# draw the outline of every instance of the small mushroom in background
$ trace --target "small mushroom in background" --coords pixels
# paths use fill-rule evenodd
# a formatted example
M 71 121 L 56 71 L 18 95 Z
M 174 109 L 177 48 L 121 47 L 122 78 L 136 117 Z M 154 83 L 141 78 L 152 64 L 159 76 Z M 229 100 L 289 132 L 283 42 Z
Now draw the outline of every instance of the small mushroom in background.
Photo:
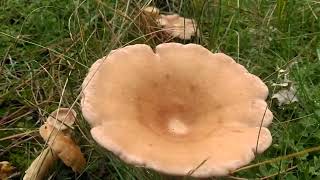
M 153 23 L 149 21 L 155 21 L 156 23 L 162 31 L 160 31 L 170 35 L 171 37 L 183 39 L 191 39 L 191 37 L 197 35 L 195 34 L 199 32 L 197 28 L 197 24 L 195 20 L 183 17 L 182 17 L 177 14 L 168 15 L 160 14 L 160 10 L 158 8 L 151 6 L 149 6 L 143 9 L 143 13 L 151 17 L 148 21 L 149 23 L 153 24 Z M 147 23 L 143 23 L 145 25 L 151 25 Z
M 158 8 L 151 6 L 147 6 L 149 7 L 145 7 L 143 10 L 144 13 L 149 15 L 155 18 L 157 18 L 160 14 L 160 10 Z
M 165 43 L 157 46 L 154 52 L 148 45 L 138 44 L 114 50 L 109 55 L 98 60 L 92 65 L 82 85 L 81 109 L 84 116 L 91 126 L 91 134 L 95 141 L 103 147 L 111 151 L 127 163 L 153 169 L 170 175 L 188 175 L 196 177 L 225 176 L 231 172 L 251 162 L 254 158 L 256 153 L 262 153 L 271 145 L 272 139 L 271 133 L 266 127 L 271 124 L 273 116 L 265 101 L 268 95 L 268 88 L 258 77 L 248 72 L 242 65 L 238 64 L 230 57 L 221 53 L 214 54 L 202 46 L 194 44 L 183 45 L 176 43 Z
M 161 14 L 159 18 L 157 20 L 160 26 L 162 26 L 166 32 L 168 32 L 171 36 L 176 37 L 182 39 L 191 39 L 191 37 L 196 35 L 196 32 L 198 32 L 197 25 L 196 21 L 192 19 L 187 19 L 189 18 L 182 17 L 177 14 L 169 15 L 163 15 Z
M 165 32 L 159 24 L 157 19 L 160 17 L 160 10 L 157 8 L 152 6 L 148 6 L 146 7 L 142 7 L 142 9 L 138 11 L 137 17 L 135 21 L 136 27 L 138 27 L 137 32 L 145 34 L 145 41 L 150 43 L 153 44 L 159 44 L 160 42 L 164 42 L 169 41 L 173 38 L 166 32 Z
M 86 161 L 78 146 L 75 144 L 71 138 L 71 132 L 70 130 L 75 121 L 76 116 L 76 112 L 72 109 L 66 108 L 60 108 L 50 114 L 46 121 L 39 129 L 40 134 L 45 141 L 47 142 L 48 146 L 45 150 L 41 152 L 39 156 L 35 159 L 25 173 L 24 180 L 40 180 L 44 178 L 47 174 L 49 170 L 57 159 L 61 159 L 67 166 L 71 167 L 74 172 L 79 172 L 85 167 Z

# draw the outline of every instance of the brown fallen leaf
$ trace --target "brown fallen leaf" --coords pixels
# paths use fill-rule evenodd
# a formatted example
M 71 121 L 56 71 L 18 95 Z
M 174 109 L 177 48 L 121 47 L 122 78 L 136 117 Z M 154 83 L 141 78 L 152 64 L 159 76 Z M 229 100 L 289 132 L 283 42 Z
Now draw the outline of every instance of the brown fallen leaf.
M 42 180 L 47 174 L 49 170 L 57 159 L 58 159 L 57 155 L 52 151 L 50 147 L 47 147 L 44 151 L 43 150 L 37 158 L 36 158 L 25 172 L 25 174 L 23 178 L 23 180 Z
M 5 180 L 9 179 L 10 176 L 14 173 L 15 169 L 15 167 L 14 167 L 7 161 L 4 161 L 0 162 L 0 178 L 1 180 Z
M 67 166 L 71 167 L 73 171 L 77 172 L 81 172 L 85 166 L 86 162 L 84 156 L 81 152 L 80 148 L 73 141 L 70 136 L 64 134 L 63 132 L 59 131 L 51 125 L 47 123 L 45 123 L 45 124 L 41 126 L 39 130 L 42 137 L 45 141 L 47 141 L 48 145 Z

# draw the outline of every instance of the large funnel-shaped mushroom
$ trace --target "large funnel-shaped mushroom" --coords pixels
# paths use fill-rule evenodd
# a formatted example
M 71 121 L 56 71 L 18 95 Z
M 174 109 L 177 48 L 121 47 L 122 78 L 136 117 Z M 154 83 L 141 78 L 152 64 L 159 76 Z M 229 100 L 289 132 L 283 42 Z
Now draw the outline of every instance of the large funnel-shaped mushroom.
M 271 123 L 273 117 L 264 100 L 268 94 L 268 90 L 266 86 L 257 76 L 253 75 L 227 55 L 220 53 L 214 54 L 200 45 L 191 44 L 183 45 L 176 43 L 167 43 L 156 46 L 155 53 L 149 46 L 140 44 L 129 46 L 112 51 L 109 55 L 95 62 L 92 66 L 83 83 L 83 91 L 81 104 L 84 117 L 92 125 L 91 133 L 93 137 L 100 145 L 113 152 L 126 162 L 136 165 L 154 169 L 165 173 L 177 175 L 185 175 L 190 174 L 196 177 L 221 176 L 227 175 L 231 171 L 247 164 L 254 159 L 255 152 L 260 153 L 264 151 L 270 146 L 272 139 L 270 132 L 266 127 Z

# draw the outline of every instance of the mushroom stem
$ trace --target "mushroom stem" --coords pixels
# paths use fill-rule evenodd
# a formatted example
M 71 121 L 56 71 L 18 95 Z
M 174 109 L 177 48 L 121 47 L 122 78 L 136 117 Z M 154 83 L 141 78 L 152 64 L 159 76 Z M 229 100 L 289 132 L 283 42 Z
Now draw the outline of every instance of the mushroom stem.
M 29 168 L 25 171 L 25 176 L 24 174 L 23 180 L 42 180 L 48 172 L 49 170 L 57 159 L 58 159 L 56 155 L 51 149 L 52 148 L 48 147 L 43 151 L 42 151 L 38 157 L 33 161 Z

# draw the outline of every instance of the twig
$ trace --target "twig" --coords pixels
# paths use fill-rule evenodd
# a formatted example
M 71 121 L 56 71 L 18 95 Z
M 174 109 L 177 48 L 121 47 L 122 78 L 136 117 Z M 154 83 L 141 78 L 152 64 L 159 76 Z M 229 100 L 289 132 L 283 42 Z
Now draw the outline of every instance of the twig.
M 258 167 L 262 165 L 268 164 L 282 160 L 293 158 L 299 156 L 301 156 L 308 153 L 313 152 L 320 151 L 320 146 L 315 146 L 317 147 L 313 147 L 299 152 L 293 153 L 288 155 L 275 158 L 258 163 L 243 167 L 236 170 L 231 173 L 233 173 L 238 172 L 249 169 L 256 167 Z
M 271 178 L 280 174 L 282 174 L 292 170 L 298 167 L 297 165 L 295 166 L 294 166 L 280 172 L 272 174 L 271 175 L 260 178 L 260 180 L 270 179 Z

